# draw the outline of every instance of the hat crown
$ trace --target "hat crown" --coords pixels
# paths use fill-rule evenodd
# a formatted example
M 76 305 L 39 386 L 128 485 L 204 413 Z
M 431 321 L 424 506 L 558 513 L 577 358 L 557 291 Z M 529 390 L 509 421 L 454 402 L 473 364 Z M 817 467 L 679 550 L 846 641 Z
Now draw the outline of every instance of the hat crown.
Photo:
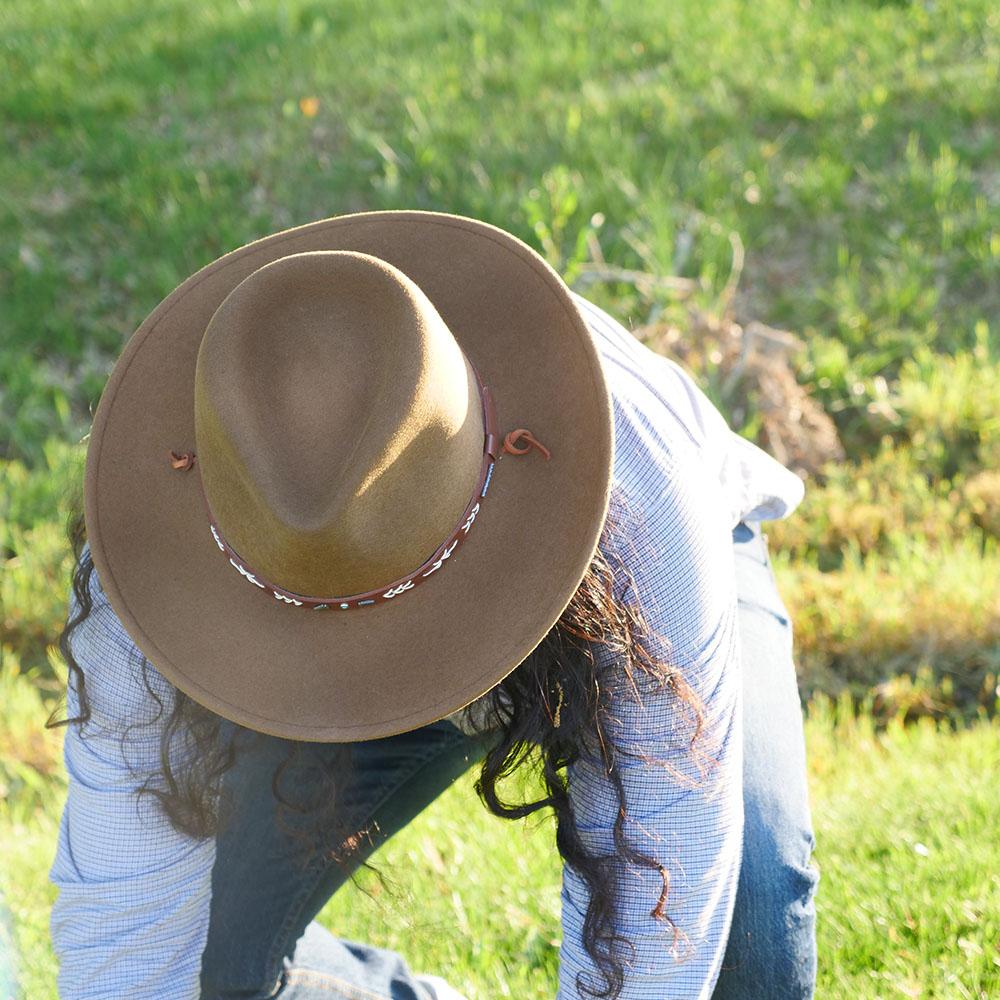
M 255 270 L 230 292 L 207 324 L 199 349 L 195 377 L 195 438 L 201 477 L 215 519 L 229 544 L 261 575 L 288 590 L 304 594 L 354 594 L 374 589 L 407 573 L 427 559 L 455 527 L 477 485 L 481 469 L 484 430 L 475 374 L 454 336 L 425 293 L 406 274 L 379 257 L 352 251 L 311 251 L 281 257 Z

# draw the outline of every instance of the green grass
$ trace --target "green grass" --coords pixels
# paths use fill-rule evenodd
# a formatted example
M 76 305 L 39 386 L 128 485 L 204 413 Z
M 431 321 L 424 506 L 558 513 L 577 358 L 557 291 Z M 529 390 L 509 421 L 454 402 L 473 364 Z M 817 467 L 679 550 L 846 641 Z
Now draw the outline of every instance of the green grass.
M 60 682 L 48 649 L 63 619 L 69 567 L 62 524 L 78 482 L 89 418 L 118 351 L 148 312 L 187 275 L 226 251 L 277 229 L 352 210 L 430 208 L 479 216 L 527 239 L 573 284 L 657 345 L 701 341 L 757 321 L 795 331 L 805 346 L 790 358 L 795 380 L 833 421 L 846 456 L 811 476 L 800 511 L 767 527 L 781 590 L 794 619 L 803 692 L 854 693 L 886 732 L 816 704 L 808 728 L 820 861 L 821 997 L 980 999 L 999 992 L 996 823 L 997 692 L 1000 669 L 1000 421 L 995 403 L 1000 382 L 1000 16 L 991 0 L 758 0 L 649 0 L 465 0 L 414 5 L 398 0 L 148 0 L 12 0 L 0 6 L 0 695 L 0 867 L 15 916 L 31 1000 L 53 996 L 46 873 L 61 791 L 57 746 L 37 725 Z M 545 823 L 531 832 L 490 819 L 463 780 L 385 850 L 380 863 L 397 874 L 403 903 L 370 884 L 373 898 L 343 893 L 324 915 L 342 933 L 403 947 L 416 964 L 447 974 L 476 997 L 551 995 L 558 930 L 557 871 Z M 737 430 L 761 441 L 762 412 L 727 393 L 728 374 L 706 349 L 694 372 Z M 587 282 L 586 268 L 600 262 L 680 281 L 649 288 L 626 281 Z M 970 723 L 949 734 L 943 718 Z
M 811 478 L 801 511 L 772 532 L 777 548 L 792 551 L 795 572 L 787 573 L 788 606 L 811 621 L 802 631 L 804 690 L 865 689 L 928 665 L 923 649 L 946 651 L 931 667 L 935 688 L 954 676 L 966 710 L 993 706 L 1000 610 L 991 591 L 967 596 L 991 571 L 1000 520 L 1000 425 L 994 403 L 1000 382 L 1000 99 L 1000 17 L 989 0 L 938 3 L 808 0 L 627 3 L 623 0 L 519 0 L 499 6 L 479 0 L 413 5 L 394 0 L 224 2 L 220 0 L 16 0 L 0 8 L 0 117 L 7 142 L 0 156 L 0 565 L 3 638 L 28 666 L 48 664 L 44 648 L 57 627 L 65 562 L 59 539 L 62 497 L 79 476 L 80 440 L 120 346 L 147 313 L 182 279 L 223 252 L 277 229 L 352 210 L 412 207 L 468 213 L 501 225 L 535 245 L 568 279 L 656 343 L 666 327 L 700 339 L 702 315 L 785 326 L 799 333 L 805 348 L 792 359 L 797 381 L 834 421 L 848 457 Z M 882 648 L 863 641 L 869 627 L 863 613 L 850 620 L 812 594 L 869 594 L 874 576 L 905 578 L 922 539 L 933 563 L 952 565 L 957 589 L 925 587 L 920 596 L 959 637 L 919 634 L 908 644 L 893 625 Z M 583 268 L 603 260 L 617 267 L 685 279 L 682 289 L 640 289 L 627 282 L 584 283 Z M 761 415 L 733 407 L 709 358 L 696 373 L 737 429 L 757 438 Z M 863 639 L 839 657 L 820 641 L 841 631 Z M 865 577 L 850 555 L 875 563 Z
M 628 3 L 624 0 L 520 0 L 500 6 L 480 0 L 414 5 L 395 0 L 221 2 L 180 0 L 15 0 L 0 11 L 0 114 L 8 152 L 0 157 L 0 246 L 6 314 L 0 373 L 9 449 L 34 455 L 47 432 L 76 433 L 123 339 L 174 284 L 218 254 L 275 229 L 345 211 L 406 206 L 462 212 L 495 222 L 537 245 L 572 281 L 594 235 L 609 262 L 694 278 L 702 301 L 718 307 L 730 276 L 734 238 L 747 248 L 741 311 L 806 332 L 809 352 L 801 367 L 827 405 L 842 405 L 845 428 L 863 420 L 873 375 L 892 377 L 917 343 L 947 352 L 995 339 L 1000 303 L 1000 236 L 997 231 L 1000 20 L 990 0 L 940 4 L 811 0 Z M 599 291 L 640 320 L 650 308 L 622 287 Z M 831 373 L 823 367 L 837 346 L 848 352 Z M 299 102 L 314 97 L 318 103 L 311 118 Z
M 813 703 L 806 726 L 820 884 L 817 900 L 820 965 L 817 996 L 829 1000 L 885 1000 L 905 997 L 988 1000 L 1000 989 L 1000 846 L 995 835 L 1000 809 L 1000 720 L 983 718 L 956 733 L 929 717 L 906 727 L 897 720 L 878 733 L 870 715 L 824 699 Z M 417 970 L 441 973 L 474 1000 L 547 998 L 554 994 L 558 965 L 560 871 L 549 815 L 512 823 L 495 818 L 479 803 L 472 788 L 473 770 L 465 775 L 372 858 L 387 885 L 366 870 L 329 901 L 319 919 L 337 935 L 399 950 Z M 48 938 L 48 913 L 56 890 L 47 882 L 64 790 L 57 737 L 31 742 L 42 712 L 40 695 L 22 677 L 3 686 L 7 705 L 16 706 L 0 736 L 6 752 L 31 757 L 44 779 L 0 771 L 9 793 L 0 806 L 0 854 L 8 905 L 13 913 L 22 963 L 24 996 L 36 1000 L 54 998 L 55 965 Z

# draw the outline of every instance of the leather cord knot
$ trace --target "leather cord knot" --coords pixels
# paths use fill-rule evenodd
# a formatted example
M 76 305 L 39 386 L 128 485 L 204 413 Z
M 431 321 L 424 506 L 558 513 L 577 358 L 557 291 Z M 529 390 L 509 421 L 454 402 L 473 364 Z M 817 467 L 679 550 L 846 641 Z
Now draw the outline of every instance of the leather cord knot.
M 533 446 L 538 448 L 544 455 L 546 460 L 550 459 L 551 455 L 550 451 L 534 437 L 530 431 L 524 428 L 518 428 L 508 433 L 505 437 L 502 451 L 517 455 L 525 454 L 530 451 Z M 527 443 L 524 447 L 518 448 L 516 443 L 523 438 Z
M 169 453 L 172 468 L 176 470 L 188 470 L 193 467 L 195 460 L 195 453 L 191 452 L 184 452 L 179 454 L 171 450 Z

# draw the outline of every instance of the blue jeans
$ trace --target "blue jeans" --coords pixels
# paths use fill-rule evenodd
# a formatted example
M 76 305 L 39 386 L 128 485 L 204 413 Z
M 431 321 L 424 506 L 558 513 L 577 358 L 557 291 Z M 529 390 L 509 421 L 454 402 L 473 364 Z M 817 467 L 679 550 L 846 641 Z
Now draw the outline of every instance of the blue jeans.
M 296 837 L 294 817 L 277 820 L 271 778 L 276 764 L 286 757 L 291 741 L 261 736 L 239 756 L 224 780 L 235 810 L 217 837 L 209 930 L 202 958 L 202 1000 L 279 998 L 287 1000 L 442 1000 L 448 988 L 443 982 L 436 993 L 397 953 L 337 938 L 313 921 L 355 868 L 486 753 L 489 739 L 468 737 L 447 721 L 388 738 L 351 744 L 351 781 L 337 792 L 349 829 L 367 831 L 357 843 L 345 869 L 328 855 L 339 844 L 320 835 L 303 854 L 301 828 Z M 807 792 L 802 718 L 792 653 L 792 627 L 771 572 L 766 539 L 758 523 L 740 524 L 733 530 L 744 675 L 745 811 L 744 849 L 730 937 L 713 1000 L 799 1000 L 812 997 L 816 972 L 814 896 L 819 875 L 809 864 L 814 843 Z M 306 790 L 324 763 L 330 768 L 343 748 L 334 744 L 298 743 L 298 756 L 280 786 Z

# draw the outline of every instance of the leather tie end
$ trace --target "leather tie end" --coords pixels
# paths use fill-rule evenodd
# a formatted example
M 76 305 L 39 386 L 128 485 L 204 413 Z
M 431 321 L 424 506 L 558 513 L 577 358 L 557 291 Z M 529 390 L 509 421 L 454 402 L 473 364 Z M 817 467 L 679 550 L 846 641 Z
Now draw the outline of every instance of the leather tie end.
M 543 454 L 546 460 L 550 459 L 551 453 L 543 444 L 536 439 L 530 431 L 524 428 L 519 428 L 506 434 L 504 441 L 503 451 L 511 454 L 518 455 L 526 454 L 533 447 L 537 447 Z M 523 447 L 518 449 L 517 444 L 522 437 L 528 443 Z

